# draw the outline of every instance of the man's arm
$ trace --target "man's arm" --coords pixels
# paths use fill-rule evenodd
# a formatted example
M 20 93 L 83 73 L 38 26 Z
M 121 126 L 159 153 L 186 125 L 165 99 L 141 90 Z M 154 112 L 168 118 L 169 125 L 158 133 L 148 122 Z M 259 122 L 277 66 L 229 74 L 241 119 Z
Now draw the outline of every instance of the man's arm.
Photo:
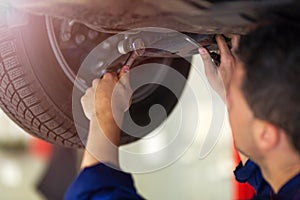
M 105 163 L 110 163 L 118 166 L 118 158 L 117 147 L 119 146 L 120 130 L 115 121 L 112 113 L 111 106 L 111 99 L 113 90 L 117 80 L 116 74 L 106 73 L 101 80 L 95 79 L 92 84 L 92 87 L 87 90 L 85 94 L 81 99 L 81 101 L 85 115 L 90 120 L 89 131 L 88 137 L 85 146 L 85 150 L 81 165 L 82 169 L 96 164 L 100 162 Z
M 129 83 L 129 78 L 128 74 L 129 70 L 129 66 L 124 66 L 121 70 L 119 74 L 113 73 L 107 73 L 100 79 L 95 79 L 92 84 L 92 87 L 87 90 L 85 94 L 81 99 L 81 101 L 85 115 L 90 120 L 89 133 L 86 145 L 86 150 L 82 161 L 81 168 L 87 167 L 100 162 L 111 164 L 115 167 L 119 167 L 118 158 L 118 149 L 120 138 L 120 129 L 115 120 L 122 122 L 124 113 L 129 106 L 129 102 L 125 102 L 126 99 L 130 99 L 131 89 Z M 117 110 L 113 114 L 112 108 L 112 104 L 117 105 Z M 114 91 L 118 97 L 117 99 L 111 99 Z M 122 87 L 116 87 L 117 84 L 122 84 Z
M 124 102 L 124 99 L 131 99 L 126 95 L 131 94 L 129 85 L 124 75 L 129 71 L 129 67 L 123 67 L 119 75 L 106 73 L 101 80 L 97 79 L 93 81 L 92 87 L 87 90 L 81 101 L 85 115 L 90 121 L 89 133 L 86 144 L 86 147 L 81 165 L 82 170 L 79 175 L 74 181 L 66 193 L 65 198 L 67 200 L 87 199 L 91 200 L 104 199 L 114 200 L 112 199 L 144 199 L 137 194 L 131 175 L 123 172 L 119 170 L 118 155 L 118 149 L 120 138 L 120 129 L 114 119 L 122 120 L 124 112 L 128 107 L 129 102 Z M 115 102 L 118 108 L 118 113 L 112 113 L 112 96 L 113 92 L 117 92 L 118 99 Z M 122 87 L 119 91 L 115 91 L 115 87 L 118 81 L 122 81 Z
M 205 48 L 199 48 L 199 52 L 202 58 L 205 69 L 205 72 L 209 82 L 212 87 L 219 95 L 227 105 L 228 108 L 230 106 L 227 101 L 230 95 L 229 88 L 233 72 L 235 69 L 235 63 L 236 57 L 235 59 L 234 53 L 238 46 L 239 36 L 235 35 L 230 35 L 227 37 L 231 38 L 232 47 L 230 50 L 223 36 L 218 35 L 216 38 L 217 44 L 220 52 L 221 60 L 219 68 L 212 62 L 212 58 L 208 52 Z M 244 166 L 248 159 L 248 157 L 238 151 L 242 163 Z
M 220 52 L 221 58 L 221 62 L 219 68 L 216 67 L 212 61 L 210 56 L 207 50 L 203 48 L 200 48 L 199 51 L 203 61 L 207 78 L 213 89 L 217 92 L 227 105 L 228 108 L 231 105 L 226 100 L 230 97 L 230 93 L 229 88 L 231 80 L 232 74 L 235 69 L 235 59 L 234 52 L 238 45 L 239 37 L 231 36 L 232 47 L 231 51 L 228 47 L 223 37 L 219 36 L 216 38 Z M 236 180 L 243 183 L 246 182 L 250 184 L 262 198 L 263 199 L 270 194 L 270 187 L 267 182 L 263 178 L 261 172 L 258 166 L 254 163 L 245 155 L 238 151 L 241 161 L 234 172 Z

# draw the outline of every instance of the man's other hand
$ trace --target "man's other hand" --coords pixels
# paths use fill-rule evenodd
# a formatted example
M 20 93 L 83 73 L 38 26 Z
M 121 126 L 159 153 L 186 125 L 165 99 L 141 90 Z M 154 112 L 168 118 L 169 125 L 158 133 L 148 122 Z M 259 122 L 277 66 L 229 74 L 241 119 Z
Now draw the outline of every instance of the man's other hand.
M 219 50 L 221 58 L 221 60 L 219 68 L 217 68 L 215 64 L 212 61 L 212 59 L 208 51 L 204 48 L 199 48 L 199 52 L 202 58 L 205 69 L 205 72 L 209 82 L 214 90 L 217 92 L 224 101 L 225 103 L 226 96 L 229 92 L 229 87 L 232 76 L 235 66 L 235 62 L 234 51 L 238 46 L 239 36 L 235 35 L 229 35 L 227 36 L 231 39 L 232 47 L 230 50 L 223 36 L 217 34 L 216 39 Z

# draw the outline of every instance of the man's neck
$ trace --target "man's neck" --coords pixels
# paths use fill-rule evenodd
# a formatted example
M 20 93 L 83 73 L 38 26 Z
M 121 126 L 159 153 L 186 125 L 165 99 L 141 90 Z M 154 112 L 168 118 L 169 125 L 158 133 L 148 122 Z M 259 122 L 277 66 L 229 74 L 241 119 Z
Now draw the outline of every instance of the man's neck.
M 264 178 L 270 185 L 275 193 L 278 193 L 281 188 L 290 180 L 298 174 L 300 173 L 300 159 L 299 155 L 292 155 L 286 156 L 285 154 L 285 158 L 283 157 L 277 157 L 277 158 L 276 162 L 272 161 L 273 162 L 269 161 L 266 160 L 260 164 L 259 165 L 261 169 Z

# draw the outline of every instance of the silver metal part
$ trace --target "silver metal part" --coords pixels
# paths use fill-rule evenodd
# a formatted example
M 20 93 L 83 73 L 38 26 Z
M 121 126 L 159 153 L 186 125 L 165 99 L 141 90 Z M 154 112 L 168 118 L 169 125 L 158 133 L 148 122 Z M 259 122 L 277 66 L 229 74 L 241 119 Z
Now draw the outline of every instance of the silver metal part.
M 81 44 L 86 40 L 86 39 L 85 35 L 81 34 L 79 34 L 75 36 L 75 40 L 76 44 L 80 45 Z
M 128 39 L 123 40 L 118 43 L 118 49 L 119 53 L 124 54 L 126 54 L 130 52 L 131 51 L 137 51 L 135 50 L 145 49 L 145 45 L 144 41 L 140 38 L 135 39 L 133 40 L 132 38 L 128 38 Z
M 72 36 L 71 31 L 72 33 L 72 29 L 74 22 L 73 20 L 64 19 L 62 23 L 61 24 L 61 28 L 60 39 L 64 42 L 68 41 L 70 40 Z

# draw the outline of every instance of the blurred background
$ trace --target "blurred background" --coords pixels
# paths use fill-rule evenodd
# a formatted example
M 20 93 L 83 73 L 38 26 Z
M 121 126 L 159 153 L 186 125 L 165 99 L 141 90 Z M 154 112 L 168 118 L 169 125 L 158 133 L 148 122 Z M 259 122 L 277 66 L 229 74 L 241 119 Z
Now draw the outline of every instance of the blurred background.
M 36 191 L 36 186 L 46 167 L 51 153 L 51 145 L 34 138 L 26 133 L 10 120 L 1 110 L 0 113 L 0 199 L 11 200 L 23 199 L 36 200 L 44 199 L 42 195 Z

